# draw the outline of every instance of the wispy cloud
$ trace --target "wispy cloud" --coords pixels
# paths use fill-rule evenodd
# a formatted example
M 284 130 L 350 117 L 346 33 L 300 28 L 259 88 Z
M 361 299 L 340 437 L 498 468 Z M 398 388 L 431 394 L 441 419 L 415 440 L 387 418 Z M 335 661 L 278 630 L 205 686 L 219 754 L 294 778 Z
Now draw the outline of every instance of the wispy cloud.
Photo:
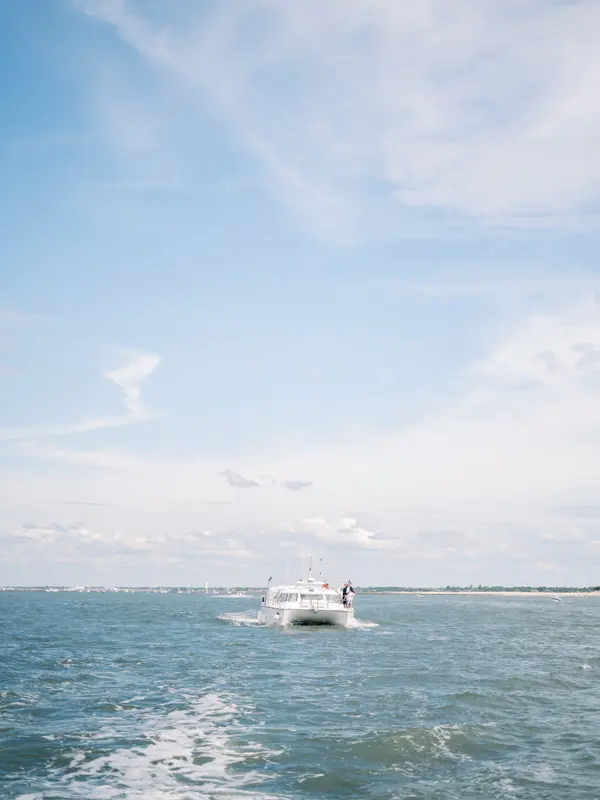
M 282 486 L 292 491 L 299 491 L 303 489 L 308 488 L 313 485 L 311 481 L 293 480 L 287 480 L 282 482 Z
M 76 422 L 38 428 L 16 428 L 0 429 L 0 441 L 12 441 L 67 436 L 103 429 L 142 423 L 155 417 L 141 402 L 141 383 L 152 374 L 160 363 L 160 356 L 143 353 L 132 353 L 121 367 L 106 373 L 104 377 L 108 378 L 123 391 L 126 413 L 115 416 L 94 417 Z
M 292 530 L 297 533 L 308 534 L 323 546 L 331 547 L 340 546 L 346 548 L 369 550 L 398 550 L 401 545 L 400 540 L 385 537 L 380 532 L 364 528 L 352 517 L 330 520 L 319 517 L 310 517 L 298 521 L 293 525 Z
M 230 469 L 227 469 L 219 474 L 225 476 L 229 485 L 235 488 L 256 488 L 262 486 L 268 486 L 275 487 L 277 483 L 276 479 L 269 475 L 261 475 L 259 480 L 248 478 Z M 296 480 L 285 480 L 279 484 L 288 490 L 296 492 L 310 487 L 314 484 L 310 481 Z
M 240 474 L 230 469 L 227 469 L 220 474 L 225 476 L 228 483 L 231 487 L 246 489 L 259 487 L 261 484 L 256 480 L 247 478 Z
M 124 1 L 86 0 L 79 4 L 87 13 L 114 26 L 122 38 L 143 57 L 198 92 L 264 166 L 270 184 L 280 197 L 315 229 L 329 224 L 348 228 L 362 219 L 388 215 L 394 202 L 407 212 L 429 209 L 476 218 L 497 225 L 558 225 L 574 218 L 589 218 L 600 195 L 600 167 L 594 151 L 600 125 L 600 106 L 596 89 L 600 72 L 595 33 L 600 21 L 597 2 L 489 4 L 465 0 L 450 18 L 443 4 L 419 9 L 390 0 L 334 0 L 323 5 L 312 0 L 301 4 L 250 1 L 242 5 L 226 0 L 193 8 L 182 22 L 162 25 Z

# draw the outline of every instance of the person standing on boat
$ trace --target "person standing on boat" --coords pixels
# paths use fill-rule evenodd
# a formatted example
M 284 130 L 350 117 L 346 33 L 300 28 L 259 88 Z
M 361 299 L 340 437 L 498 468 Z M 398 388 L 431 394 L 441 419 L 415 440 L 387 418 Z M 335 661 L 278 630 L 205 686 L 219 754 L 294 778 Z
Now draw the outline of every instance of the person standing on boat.
M 342 600 L 344 607 L 351 608 L 353 600 L 352 595 L 356 594 L 355 593 L 350 581 L 345 583 L 342 591 Z

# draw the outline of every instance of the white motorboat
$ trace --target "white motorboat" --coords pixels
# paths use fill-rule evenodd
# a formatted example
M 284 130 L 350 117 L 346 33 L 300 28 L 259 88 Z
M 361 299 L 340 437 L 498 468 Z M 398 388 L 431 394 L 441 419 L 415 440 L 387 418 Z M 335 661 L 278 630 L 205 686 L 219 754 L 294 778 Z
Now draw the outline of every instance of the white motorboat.
M 270 578 L 266 593 L 262 598 L 258 619 L 261 624 L 283 626 L 291 624 L 333 625 L 348 627 L 354 622 L 354 610 L 352 606 L 353 594 L 349 595 L 348 605 L 343 604 L 341 591 L 324 582 L 315 581 L 312 576 L 312 569 L 309 568 L 307 579 L 300 578 L 295 584 L 270 586 Z

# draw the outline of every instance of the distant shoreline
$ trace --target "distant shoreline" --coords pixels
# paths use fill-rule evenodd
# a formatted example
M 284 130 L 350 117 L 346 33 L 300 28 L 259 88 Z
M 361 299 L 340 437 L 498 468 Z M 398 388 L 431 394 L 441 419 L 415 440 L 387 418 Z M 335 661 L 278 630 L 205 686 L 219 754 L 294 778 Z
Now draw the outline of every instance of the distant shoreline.
M 422 597 L 429 596 L 479 596 L 522 597 L 600 597 L 600 590 L 583 588 L 561 589 L 546 589 L 540 590 L 533 588 L 529 590 L 504 588 L 500 589 L 403 589 L 379 589 L 375 587 L 363 588 L 356 586 L 357 593 L 361 595 L 410 595 Z M 217 592 L 234 596 L 236 592 L 248 592 L 254 594 L 264 592 L 264 587 L 223 587 L 213 586 L 208 593 L 204 587 L 150 586 L 126 586 L 118 587 L 82 586 L 0 586 L 0 593 L 9 592 L 90 593 L 159 593 L 200 594 L 214 597 Z
M 549 596 L 572 597 L 600 597 L 600 591 L 585 591 L 581 590 L 565 591 L 522 591 L 500 590 L 496 591 L 488 590 L 439 590 L 430 589 L 426 590 L 401 590 L 361 591 L 360 594 L 381 595 L 416 595 L 420 596 L 431 595 L 443 595 L 490 596 L 513 597 L 545 597 Z

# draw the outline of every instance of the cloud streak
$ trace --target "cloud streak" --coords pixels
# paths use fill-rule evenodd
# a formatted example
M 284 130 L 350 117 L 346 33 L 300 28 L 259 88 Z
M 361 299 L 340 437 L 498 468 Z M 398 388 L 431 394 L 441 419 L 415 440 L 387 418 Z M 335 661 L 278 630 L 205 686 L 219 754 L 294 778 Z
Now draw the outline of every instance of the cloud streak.
M 418 8 L 390 0 L 332 0 L 324 5 L 313 0 L 300 4 L 250 0 L 242 5 L 226 0 L 194 9 L 178 24 L 161 25 L 137 11 L 132 3 L 87 0 L 79 5 L 90 15 L 111 24 L 122 39 L 141 55 L 199 94 L 263 166 L 271 189 L 307 224 L 318 230 L 327 224 L 348 229 L 362 220 L 389 215 L 392 226 L 402 224 L 392 207 L 406 211 L 405 226 L 417 223 L 414 213 L 427 208 L 439 215 L 457 215 L 501 226 L 572 224 L 574 217 L 599 225 L 593 210 L 600 195 L 600 165 L 595 154 L 600 125 L 600 103 L 596 89 L 600 75 L 595 33 L 600 23 L 600 7 L 592 0 L 552 4 L 519 2 L 501 5 L 464 0 L 450 18 L 443 2 Z
M 259 480 L 250 479 L 230 469 L 226 469 L 220 474 L 226 477 L 228 484 L 234 488 L 240 488 L 244 489 L 257 488 L 261 486 L 266 486 L 275 487 L 277 483 L 276 479 L 269 475 L 261 475 Z M 312 481 L 294 480 L 285 480 L 279 484 L 289 490 L 295 492 L 311 487 L 313 485 Z
M 131 354 L 122 366 L 103 375 L 122 390 L 127 413 L 115 416 L 94 417 L 76 422 L 36 428 L 16 428 L 0 429 L 0 442 L 38 439 L 67 436 L 105 429 L 138 424 L 151 420 L 155 416 L 141 403 L 141 385 L 157 368 L 161 360 L 157 355 L 136 352 Z

